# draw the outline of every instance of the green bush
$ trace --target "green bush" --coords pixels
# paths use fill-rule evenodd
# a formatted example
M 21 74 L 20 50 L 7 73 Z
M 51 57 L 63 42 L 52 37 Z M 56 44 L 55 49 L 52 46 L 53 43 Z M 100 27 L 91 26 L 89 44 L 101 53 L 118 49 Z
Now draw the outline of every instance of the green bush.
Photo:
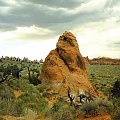
M 69 104 L 65 102 L 64 98 L 63 97 L 59 97 L 55 103 L 53 105 L 51 109 L 51 111 L 52 113 L 57 112 L 61 109 L 66 108 L 64 107 L 69 107 Z
M 0 102 L 0 113 L 1 115 L 5 115 L 9 114 L 12 106 L 12 101 L 9 101 L 3 100 L 1 101 Z
M 27 92 L 25 93 L 18 98 L 19 99 L 21 99 L 25 104 L 26 108 L 28 108 L 39 113 L 40 113 L 40 112 L 44 114 L 46 110 L 47 108 L 48 110 L 48 106 L 46 105 L 48 105 L 46 101 L 42 95 L 40 93 L 36 92 L 37 93 L 33 92 Z
M 24 91 L 28 88 L 29 84 L 27 81 L 21 79 L 17 80 L 19 79 L 11 79 L 8 84 L 10 84 L 8 85 L 14 89 L 18 89 L 17 90 L 19 89 Z
M 55 120 L 75 120 L 76 116 L 75 118 L 75 114 L 74 114 L 68 109 L 63 109 L 59 110 L 59 111 L 54 113 L 53 115 L 52 113 L 52 119 Z
M 25 105 L 23 100 L 19 99 L 20 100 L 17 100 L 15 104 L 14 103 L 13 107 L 11 111 L 11 114 L 15 116 L 21 116 L 25 115 Z
M 112 119 L 113 120 L 119 120 L 120 118 L 120 106 L 119 108 L 120 104 L 120 98 L 114 98 L 113 100 L 112 98 L 113 106 L 111 113 Z
M 7 84 L 3 83 L 1 84 L 0 85 L 0 113 L 1 115 L 5 115 L 10 113 L 10 110 L 12 106 L 12 102 L 13 104 L 15 100 L 15 96 L 13 91 L 12 88 L 10 88 Z
M 75 120 L 76 118 L 76 112 L 74 108 L 70 106 L 66 106 L 62 107 L 64 106 L 59 106 L 59 103 L 58 105 L 56 104 L 55 104 L 52 109 L 52 113 L 51 114 L 52 120 Z
M 112 120 L 120 120 L 120 108 L 118 106 L 112 114 Z
M 59 103 L 54 103 L 53 107 L 51 109 L 52 114 L 53 113 L 57 112 L 61 109 L 62 105 L 58 102 Z
M 37 75 L 33 74 L 32 74 L 29 79 L 30 83 L 34 85 L 38 85 L 41 84 L 41 81 L 39 80 Z
M 23 80 L 19 80 L 11 79 L 9 84 L 9 87 L 8 85 L 4 83 L 0 85 L 0 91 L 1 89 L 0 96 L 0 114 L 3 115 L 3 114 L 6 115 L 8 114 L 16 116 L 23 116 L 25 112 L 25 109 L 31 109 L 34 113 L 34 111 L 38 113 L 39 114 L 46 114 L 46 112 L 47 112 L 49 108 L 48 109 L 48 105 L 45 99 L 34 85 L 30 84 L 27 82 Z M 13 88 L 18 90 L 18 89 L 22 90 L 24 94 L 23 94 L 16 99 L 14 93 Z
M 82 104 L 81 111 L 82 113 L 85 117 L 94 116 L 98 115 L 99 109 L 98 111 L 99 108 L 97 107 L 99 107 L 97 103 L 95 102 L 91 102 L 87 103 L 86 102 L 83 106 Z
M 48 98 L 52 96 L 53 95 L 47 92 L 44 92 L 42 95 L 43 97 Z
M 69 106 L 69 103 L 66 103 L 64 99 L 63 101 L 63 98 L 58 98 L 58 101 L 55 103 L 54 104 L 52 108 L 51 109 L 51 116 L 52 120 L 75 120 L 76 116 L 76 111 L 74 107 L 73 106 Z
M 2 83 L 4 84 L 0 84 L 0 100 L 4 100 L 2 99 L 7 100 L 14 100 L 15 98 L 15 96 L 12 88 L 7 85 L 8 84 Z
M 98 98 L 93 101 L 86 103 L 81 106 L 81 110 L 82 114 L 86 117 L 93 116 L 97 116 L 99 113 L 104 111 L 105 112 L 109 112 L 110 114 L 112 107 L 112 102 L 106 100 L 102 98 Z
M 49 85 L 44 84 L 40 84 L 36 86 L 37 90 L 41 93 L 45 92 L 45 90 L 49 88 Z
M 27 80 L 22 79 L 16 80 L 18 79 L 11 79 L 9 82 L 9 87 L 10 85 L 13 89 L 22 90 L 24 92 L 39 92 L 34 86 L 34 85 L 29 83 Z

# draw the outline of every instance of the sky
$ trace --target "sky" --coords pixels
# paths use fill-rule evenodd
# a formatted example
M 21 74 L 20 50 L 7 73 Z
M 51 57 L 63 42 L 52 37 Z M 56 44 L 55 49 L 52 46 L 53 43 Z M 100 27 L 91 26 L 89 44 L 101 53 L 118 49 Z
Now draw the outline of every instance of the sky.
M 103 57 L 120 58 L 120 0 L 0 0 L 0 56 L 12 56 L 19 57 L 24 58 L 22 57 L 27 57 L 32 60 L 36 59 L 40 60 L 41 58 L 44 59 L 52 49 L 55 49 L 59 36 L 65 31 L 70 31 L 75 35 L 79 45 L 80 51 L 83 56 L 87 56 L 90 58 L 99 57 Z

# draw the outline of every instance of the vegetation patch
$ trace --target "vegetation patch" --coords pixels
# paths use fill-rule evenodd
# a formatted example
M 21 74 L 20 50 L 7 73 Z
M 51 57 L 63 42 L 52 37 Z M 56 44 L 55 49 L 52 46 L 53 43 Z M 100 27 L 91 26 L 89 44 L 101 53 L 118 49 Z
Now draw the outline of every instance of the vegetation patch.
M 57 93 L 58 98 L 56 102 L 54 103 L 52 107 L 50 106 L 49 108 L 47 101 L 49 102 L 51 96 L 56 96 L 54 95 L 49 93 L 48 91 L 51 86 L 50 84 L 45 85 L 45 84 L 40 83 L 42 82 L 40 80 L 39 83 L 35 82 L 39 79 L 37 77 L 40 67 L 38 63 L 36 64 L 28 63 L 24 62 L 2 61 L 0 64 L 0 115 L 9 115 L 17 117 L 21 117 L 22 116 L 26 119 L 33 117 L 34 119 L 43 117 L 44 118 L 50 118 L 53 120 L 74 120 L 78 117 L 76 116 L 82 113 L 84 117 L 96 116 L 101 113 L 104 112 L 111 114 L 113 120 L 118 120 L 120 117 L 120 99 L 119 94 L 115 93 L 119 93 L 120 87 L 120 86 L 117 81 L 116 85 L 115 81 L 120 80 L 120 66 L 118 65 L 88 65 L 87 67 L 88 73 L 90 80 L 94 86 L 96 86 L 97 90 L 101 91 L 106 95 L 108 96 L 109 100 L 101 98 L 95 98 L 95 99 L 88 102 L 83 103 L 79 105 L 70 104 L 70 101 L 66 101 L 70 98 L 59 97 Z M 20 91 L 23 93 L 19 95 L 21 96 L 15 97 L 14 91 Z M 15 76 L 17 71 L 19 71 L 19 77 Z

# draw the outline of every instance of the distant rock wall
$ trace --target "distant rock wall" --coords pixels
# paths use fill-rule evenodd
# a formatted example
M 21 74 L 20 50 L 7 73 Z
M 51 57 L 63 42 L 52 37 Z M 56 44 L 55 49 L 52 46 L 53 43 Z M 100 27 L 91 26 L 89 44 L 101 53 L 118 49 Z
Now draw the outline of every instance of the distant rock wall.
M 99 58 L 94 58 L 90 60 L 89 59 L 89 64 L 95 64 L 108 65 L 120 65 L 120 59 L 115 59 L 103 57 Z

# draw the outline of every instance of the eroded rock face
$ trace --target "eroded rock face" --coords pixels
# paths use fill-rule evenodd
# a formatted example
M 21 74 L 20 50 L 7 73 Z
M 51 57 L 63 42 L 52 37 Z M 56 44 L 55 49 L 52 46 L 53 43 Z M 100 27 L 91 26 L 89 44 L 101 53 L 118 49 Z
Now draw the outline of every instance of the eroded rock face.
M 67 93 L 68 86 L 74 91 L 79 91 L 77 90 L 81 89 L 88 92 L 93 95 L 97 95 L 97 91 L 96 90 L 92 85 L 88 79 L 86 69 L 84 60 L 81 54 L 80 53 L 78 44 L 75 36 L 70 32 L 64 32 L 62 36 L 60 36 L 58 41 L 56 45 L 56 49 L 51 51 L 46 58 L 41 71 L 40 78 L 41 79 L 43 83 L 47 84 L 48 83 L 52 84 L 52 91 L 56 92 L 62 95 Z

